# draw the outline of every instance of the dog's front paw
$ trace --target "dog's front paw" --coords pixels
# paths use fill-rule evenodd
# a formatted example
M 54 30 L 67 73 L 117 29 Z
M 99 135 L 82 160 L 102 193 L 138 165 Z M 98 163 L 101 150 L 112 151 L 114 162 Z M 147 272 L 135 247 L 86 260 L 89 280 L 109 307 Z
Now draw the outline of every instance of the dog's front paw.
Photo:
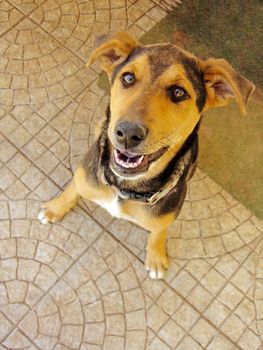
M 39 212 L 38 216 L 38 220 L 43 224 L 46 224 L 50 222 L 53 222 L 58 221 L 55 217 L 53 213 L 47 210 L 43 209 Z
M 56 204 L 55 200 L 50 200 L 52 201 L 47 202 L 42 205 L 42 208 L 38 215 L 38 219 L 42 224 L 46 224 L 50 222 L 55 222 L 59 221 L 64 217 L 65 213 L 65 211 L 58 207 L 57 202 Z
M 149 250 L 147 253 L 145 265 L 147 272 L 148 270 L 149 276 L 153 279 L 163 279 L 166 271 L 168 269 L 169 265 L 169 260 L 165 252 L 163 253 L 153 250 Z

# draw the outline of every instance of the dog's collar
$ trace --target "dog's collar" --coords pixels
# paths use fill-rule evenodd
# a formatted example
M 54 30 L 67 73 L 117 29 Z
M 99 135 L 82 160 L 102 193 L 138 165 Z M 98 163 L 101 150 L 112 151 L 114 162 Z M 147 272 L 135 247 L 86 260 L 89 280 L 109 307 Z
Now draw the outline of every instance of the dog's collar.
M 120 198 L 138 201 L 150 204 L 151 206 L 155 204 L 166 196 L 172 192 L 177 191 L 176 187 L 179 180 L 183 174 L 186 168 L 189 164 L 191 157 L 191 150 L 189 149 L 182 157 L 180 160 L 179 165 L 175 170 L 169 181 L 165 185 L 163 188 L 156 192 L 151 192 L 141 193 L 134 191 L 119 189 L 115 186 L 111 185 Z
M 117 189 L 117 187 L 113 186 L 113 187 L 115 191 L 121 199 L 127 199 L 139 201 L 147 203 L 151 200 L 152 196 L 156 193 L 153 192 L 141 193 L 134 191 L 125 190 L 121 189 Z

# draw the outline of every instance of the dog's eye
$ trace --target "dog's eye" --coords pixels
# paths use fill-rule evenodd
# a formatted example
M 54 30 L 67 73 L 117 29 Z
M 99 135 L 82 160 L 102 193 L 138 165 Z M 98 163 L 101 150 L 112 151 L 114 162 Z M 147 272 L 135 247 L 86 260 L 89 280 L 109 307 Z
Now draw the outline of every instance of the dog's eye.
M 124 72 L 126 73 L 123 73 L 121 77 L 121 81 L 124 87 L 129 87 L 134 84 L 135 80 L 135 78 L 134 74 L 129 72 Z
M 185 91 L 180 88 L 176 88 L 173 93 L 176 98 L 181 98 L 185 95 Z
M 177 103 L 188 98 L 189 98 L 189 96 L 185 89 L 179 86 L 175 85 L 172 86 L 168 88 L 168 93 L 170 98 L 173 102 Z

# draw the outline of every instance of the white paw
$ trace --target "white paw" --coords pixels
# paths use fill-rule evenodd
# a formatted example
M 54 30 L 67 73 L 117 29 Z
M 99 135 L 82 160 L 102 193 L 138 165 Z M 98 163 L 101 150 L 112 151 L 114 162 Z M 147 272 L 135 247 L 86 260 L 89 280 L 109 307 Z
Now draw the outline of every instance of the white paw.
M 145 266 L 147 271 L 149 274 L 150 278 L 155 279 L 163 279 L 167 270 L 169 266 L 169 261 L 168 257 L 164 254 L 156 253 L 148 250 L 147 254 Z
M 159 269 L 146 267 L 146 269 L 149 274 L 150 278 L 155 279 L 163 279 L 165 274 L 165 270 L 162 269 L 162 270 Z
M 49 219 L 46 217 L 45 212 L 44 210 L 41 210 L 38 215 L 38 219 L 42 224 L 46 224 L 49 223 Z
M 165 272 L 163 269 L 162 271 L 158 270 L 151 270 L 149 274 L 149 276 L 153 279 L 163 279 L 165 274 Z

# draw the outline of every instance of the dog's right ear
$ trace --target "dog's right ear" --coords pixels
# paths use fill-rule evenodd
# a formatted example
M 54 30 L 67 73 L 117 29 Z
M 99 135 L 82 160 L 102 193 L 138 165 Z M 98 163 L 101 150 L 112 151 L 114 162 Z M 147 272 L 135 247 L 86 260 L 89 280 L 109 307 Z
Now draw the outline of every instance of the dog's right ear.
M 126 32 L 119 32 L 109 36 L 98 37 L 100 44 L 95 50 L 92 54 L 87 64 L 89 67 L 94 61 L 99 61 L 101 68 L 110 76 L 111 76 L 113 69 L 119 64 L 124 61 L 133 50 L 139 46 L 139 43 Z

